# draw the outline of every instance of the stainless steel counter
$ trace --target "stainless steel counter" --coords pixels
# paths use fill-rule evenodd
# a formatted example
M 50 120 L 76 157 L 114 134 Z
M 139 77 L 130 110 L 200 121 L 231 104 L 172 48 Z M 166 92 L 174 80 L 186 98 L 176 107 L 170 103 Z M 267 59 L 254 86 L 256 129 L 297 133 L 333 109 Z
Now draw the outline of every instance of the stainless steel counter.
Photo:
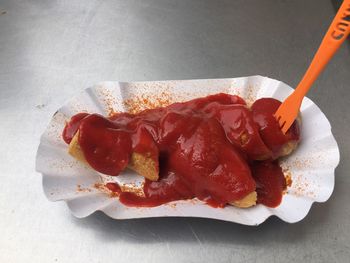
M 49 203 L 42 192 L 41 175 L 35 172 L 35 156 L 40 137 L 52 115 L 63 102 L 84 88 L 102 80 L 151 80 L 236 77 L 258 74 L 278 79 L 295 87 L 304 72 L 334 14 L 330 0 L 250 1 L 211 1 L 207 0 L 185 1 L 176 0 L 126 1 L 101 0 L 85 1 L 22 1 L 0 0 L 0 220 L 0 262 L 250 262 L 348 262 L 350 255 L 350 173 L 350 116 L 348 108 L 350 97 L 350 49 L 347 43 L 343 46 L 309 94 L 329 118 L 341 151 L 341 162 L 336 171 L 336 184 L 334 193 L 328 202 L 314 205 L 306 219 L 292 226 L 272 217 L 259 227 L 248 227 L 214 220 L 190 218 L 171 218 L 116 221 L 98 213 L 84 219 L 74 218 L 64 203 Z

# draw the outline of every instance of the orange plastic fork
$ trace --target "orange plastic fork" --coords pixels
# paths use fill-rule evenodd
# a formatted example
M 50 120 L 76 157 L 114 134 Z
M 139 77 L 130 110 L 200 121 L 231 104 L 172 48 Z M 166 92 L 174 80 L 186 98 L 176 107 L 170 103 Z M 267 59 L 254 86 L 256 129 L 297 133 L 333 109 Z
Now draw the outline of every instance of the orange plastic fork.
M 304 97 L 314 82 L 330 60 L 350 33 L 350 0 L 344 0 L 336 15 L 322 41 L 320 46 L 313 59 L 308 69 L 295 90 L 280 106 L 274 115 L 278 122 L 283 132 L 286 133 L 298 115 L 301 104 Z

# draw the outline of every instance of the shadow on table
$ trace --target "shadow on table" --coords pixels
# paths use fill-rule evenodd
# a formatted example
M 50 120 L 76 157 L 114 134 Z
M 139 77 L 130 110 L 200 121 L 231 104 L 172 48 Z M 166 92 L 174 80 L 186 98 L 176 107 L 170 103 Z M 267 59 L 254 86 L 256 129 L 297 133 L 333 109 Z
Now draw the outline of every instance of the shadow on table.
M 174 242 L 203 243 L 226 243 L 244 245 L 258 245 L 262 242 L 270 240 L 288 243 L 294 243 L 308 238 L 308 235 L 317 234 L 322 229 L 322 225 L 330 221 L 331 213 L 330 214 L 331 201 L 324 204 L 314 204 L 309 214 L 303 221 L 293 224 L 286 223 L 275 217 L 270 218 L 264 223 L 257 227 L 251 226 L 245 226 L 237 224 L 210 219 L 196 218 L 181 218 L 177 217 L 167 218 L 153 218 L 141 219 L 115 220 L 108 217 L 101 212 L 97 212 L 87 218 L 79 219 L 72 216 L 72 221 L 79 227 L 84 228 L 88 231 L 92 231 L 96 234 L 96 238 L 104 242 L 111 242 L 120 241 L 138 244 L 139 243 L 146 243 L 144 244 L 167 242 L 173 243 Z

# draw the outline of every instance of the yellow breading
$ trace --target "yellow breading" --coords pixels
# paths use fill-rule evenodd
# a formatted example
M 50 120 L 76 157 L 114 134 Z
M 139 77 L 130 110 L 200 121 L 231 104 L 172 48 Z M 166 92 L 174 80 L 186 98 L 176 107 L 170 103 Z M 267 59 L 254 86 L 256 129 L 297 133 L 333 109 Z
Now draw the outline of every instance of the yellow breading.
M 78 160 L 85 163 L 86 164 L 88 164 L 80 147 L 78 140 L 79 134 L 79 130 L 72 139 L 69 145 L 68 152 L 69 154 Z
M 147 156 L 148 155 L 143 155 L 139 153 L 134 152 L 133 154 L 132 152 L 131 158 L 128 167 L 133 170 L 139 174 L 152 181 L 157 181 L 159 178 L 159 172 L 158 166 L 153 159 Z
M 141 175 L 148 179 L 152 181 L 157 181 L 159 178 L 158 166 L 157 165 L 153 159 L 147 156 L 137 153 L 133 152 L 131 156 L 129 164 L 129 168 L 130 168 Z M 78 141 L 79 131 L 78 131 L 72 139 L 71 143 L 69 145 L 68 153 L 78 160 L 85 163 L 86 164 L 88 164 L 81 149 Z
M 298 143 L 295 141 L 290 141 L 288 142 L 282 146 L 282 148 L 279 155 L 279 158 L 282 157 L 289 155 L 297 148 Z
M 240 200 L 231 202 L 230 204 L 234 206 L 242 208 L 247 208 L 256 205 L 257 197 L 257 193 L 258 192 L 254 191 L 252 192 Z

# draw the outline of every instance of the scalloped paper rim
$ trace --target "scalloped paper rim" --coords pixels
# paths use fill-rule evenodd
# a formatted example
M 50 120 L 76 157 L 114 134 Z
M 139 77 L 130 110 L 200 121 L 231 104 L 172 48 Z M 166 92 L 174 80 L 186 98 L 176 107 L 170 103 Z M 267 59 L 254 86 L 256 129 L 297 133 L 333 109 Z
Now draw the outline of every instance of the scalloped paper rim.
M 56 112 L 46 130 L 41 137 L 36 159 L 36 170 L 43 175 L 43 187 L 45 194 L 49 200 L 54 201 L 62 200 L 67 203 L 72 213 L 78 217 L 85 217 L 98 210 L 115 219 L 122 219 L 169 216 L 210 218 L 234 222 L 246 225 L 258 225 L 274 214 L 287 223 L 297 222 L 307 216 L 313 202 L 325 202 L 332 194 L 334 187 L 334 171 L 339 162 L 339 149 L 332 133 L 330 123 L 320 109 L 308 98 L 304 99 L 301 108 L 302 123 L 302 140 L 296 151 L 281 162 L 282 167 L 291 174 L 293 183 L 284 196 L 281 204 L 276 208 L 270 208 L 260 205 L 245 209 L 229 206 L 222 208 L 213 208 L 196 199 L 176 201 L 156 207 L 148 208 L 138 208 L 123 206 L 116 197 L 112 197 L 101 185 L 105 182 L 115 180 L 122 183 L 140 183 L 140 176 L 129 170 L 122 175 L 117 177 L 103 176 L 73 159 L 67 152 L 67 146 L 61 138 L 61 133 L 66 121 L 74 114 L 84 111 L 98 113 L 106 115 L 111 111 L 126 111 L 131 104 L 140 108 L 159 105 L 156 103 L 167 103 L 187 100 L 221 92 L 239 95 L 250 103 L 261 97 L 272 97 L 282 101 L 294 90 L 282 82 L 262 76 L 252 76 L 247 77 L 224 79 L 183 80 L 167 81 L 131 82 L 104 82 L 87 89 L 69 101 Z

